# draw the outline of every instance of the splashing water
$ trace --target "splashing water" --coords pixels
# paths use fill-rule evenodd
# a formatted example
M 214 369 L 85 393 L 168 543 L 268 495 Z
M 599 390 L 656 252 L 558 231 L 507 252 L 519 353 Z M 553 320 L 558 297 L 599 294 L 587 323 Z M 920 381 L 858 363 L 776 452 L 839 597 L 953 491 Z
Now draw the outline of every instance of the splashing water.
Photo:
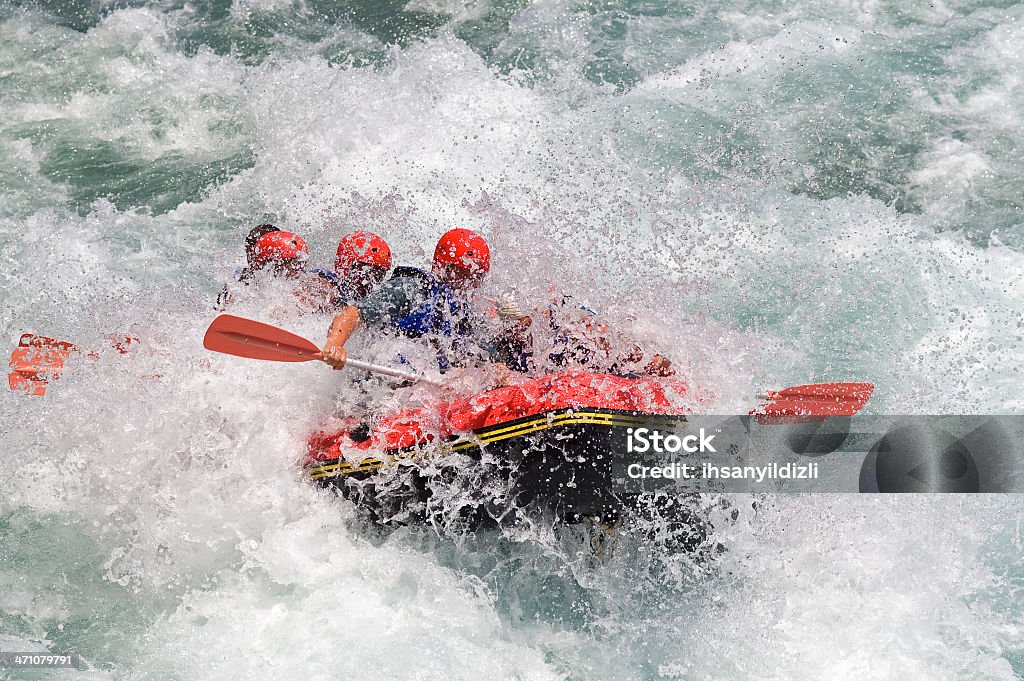
M 1024 673 L 1024 590 L 1019 503 L 1012 497 L 803 497 L 707 499 L 720 553 L 710 562 L 655 548 L 643 537 L 626 535 L 603 565 L 577 530 L 538 525 L 503 534 L 449 535 L 411 526 L 385 534 L 361 524 L 351 504 L 310 487 L 298 470 L 306 436 L 352 394 L 345 377 L 310 365 L 283 366 L 209 355 L 199 347 L 217 291 L 241 260 L 241 238 L 251 225 L 271 219 L 306 236 L 318 265 L 329 264 L 338 235 L 358 225 L 386 236 L 399 263 L 423 264 L 442 229 L 466 225 L 486 234 L 495 257 L 485 296 L 513 289 L 524 300 L 544 299 L 551 285 L 578 296 L 619 327 L 672 357 L 721 413 L 746 408 L 758 389 L 811 381 L 868 379 L 879 387 L 869 407 L 878 413 L 1017 413 L 1024 409 L 1024 241 L 1019 144 L 1024 5 L 1005 2 L 744 3 L 425 1 L 386 3 L 261 0 L 127 3 L 38 0 L 0 6 L 0 324 L 10 345 L 27 330 L 106 349 L 110 334 L 142 337 L 140 351 L 76 359 L 43 400 L 0 394 L 4 466 L 0 467 L 0 649 L 77 650 L 93 667 L 73 679 L 381 678 L 620 679 L 1020 678 Z M 320 343 L 328 320 L 309 315 L 286 326 Z

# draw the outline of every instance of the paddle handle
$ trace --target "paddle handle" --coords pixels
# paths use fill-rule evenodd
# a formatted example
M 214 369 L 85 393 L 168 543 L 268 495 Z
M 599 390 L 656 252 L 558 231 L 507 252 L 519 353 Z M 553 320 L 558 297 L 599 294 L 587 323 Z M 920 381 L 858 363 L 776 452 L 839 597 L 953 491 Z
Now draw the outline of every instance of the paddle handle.
M 350 358 L 346 360 L 345 368 L 350 368 L 367 371 L 374 373 L 417 382 L 423 383 L 437 387 L 445 387 L 442 383 L 435 381 L 413 373 L 374 364 L 356 359 Z

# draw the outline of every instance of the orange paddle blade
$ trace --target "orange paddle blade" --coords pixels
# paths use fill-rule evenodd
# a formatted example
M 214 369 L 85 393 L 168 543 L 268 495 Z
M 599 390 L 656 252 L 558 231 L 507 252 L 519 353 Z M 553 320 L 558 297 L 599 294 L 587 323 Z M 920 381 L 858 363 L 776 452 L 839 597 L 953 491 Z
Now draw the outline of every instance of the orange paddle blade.
M 777 391 L 768 391 L 767 402 L 759 406 L 753 413 L 758 414 L 758 420 L 763 423 L 767 421 L 766 417 L 808 417 L 851 416 L 857 413 L 870 398 L 874 390 L 874 384 L 863 382 L 836 382 L 830 383 L 800 385 Z
M 47 386 L 46 380 L 39 379 L 36 375 L 30 375 L 24 374 L 18 371 L 11 371 L 8 375 L 9 386 L 12 391 L 22 392 L 34 396 L 41 396 L 45 395 Z
M 10 389 L 38 396 L 45 394 L 47 382 L 59 377 L 69 356 L 78 350 L 74 344 L 64 341 L 60 341 L 47 337 L 26 333 L 21 336 L 18 345 L 11 354 L 9 365 L 12 370 L 8 376 Z
M 10 368 L 28 373 L 41 373 L 57 371 L 62 368 L 65 360 L 79 349 L 73 343 L 56 340 L 52 338 L 28 333 L 21 335 L 18 345 L 12 353 L 10 361 Z
M 323 359 L 319 348 L 309 341 L 297 335 L 268 324 L 227 314 L 217 316 L 208 329 L 204 338 L 204 347 L 208 350 L 241 357 L 262 360 L 290 362 L 301 362 Z

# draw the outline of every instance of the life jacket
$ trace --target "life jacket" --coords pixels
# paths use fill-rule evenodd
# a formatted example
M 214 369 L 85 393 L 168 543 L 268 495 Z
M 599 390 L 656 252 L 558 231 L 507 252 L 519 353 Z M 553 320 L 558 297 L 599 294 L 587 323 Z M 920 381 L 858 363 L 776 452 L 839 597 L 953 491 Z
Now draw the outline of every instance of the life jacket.
M 408 278 L 420 288 L 422 303 L 412 308 L 396 320 L 395 327 L 402 334 L 412 338 L 419 338 L 429 334 L 431 342 L 437 352 L 437 361 L 440 372 L 445 373 L 453 366 L 461 365 L 468 350 L 468 342 L 473 330 L 465 308 L 451 288 L 440 282 L 430 274 L 417 268 L 401 266 L 393 270 L 392 277 Z
M 424 302 L 414 307 L 397 319 L 395 325 L 402 334 L 415 338 L 428 334 L 435 334 L 445 337 L 450 337 L 457 334 L 465 335 L 455 322 L 462 315 L 462 306 L 450 288 L 437 280 L 430 274 L 417 268 L 400 266 L 393 271 L 392 278 L 407 278 L 415 282 L 420 289 Z

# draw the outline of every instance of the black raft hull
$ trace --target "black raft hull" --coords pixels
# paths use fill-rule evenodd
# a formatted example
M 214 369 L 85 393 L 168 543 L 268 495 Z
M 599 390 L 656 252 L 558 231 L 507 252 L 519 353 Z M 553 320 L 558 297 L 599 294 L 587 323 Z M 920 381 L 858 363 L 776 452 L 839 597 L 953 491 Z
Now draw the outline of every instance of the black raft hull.
M 565 522 L 597 521 L 603 524 L 616 524 L 624 511 L 637 505 L 636 497 L 624 492 L 615 458 L 625 455 L 628 431 L 641 426 L 674 430 L 686 422 L 685 416 L 654 416 L 616 410 L 594 409 L 568 409 L 529 416 L 475 431 L 471 435 L 385 452 L 384 456 L 354 453 L 310 462 L 305 468 L 312 479 L 322 486 L 335 488 L 380 522 L 420 521 L 445 516 L 471 521 L 474 525 L 500 523 L 538 514 Z

